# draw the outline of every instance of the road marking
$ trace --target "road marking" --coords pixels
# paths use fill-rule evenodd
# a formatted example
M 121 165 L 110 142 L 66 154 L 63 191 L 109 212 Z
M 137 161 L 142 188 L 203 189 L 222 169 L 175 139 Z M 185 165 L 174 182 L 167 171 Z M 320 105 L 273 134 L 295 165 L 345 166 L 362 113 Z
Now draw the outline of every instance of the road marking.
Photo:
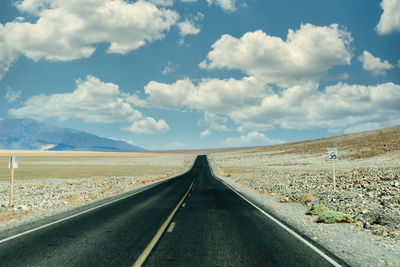
M 167 232 L 171 233 L 172 232 L 174 228 L 176 223 L 174 222 L 172 222 L 169 227 L 167 231 Z
M 337 267 L 341 267 L 342 265 L 338 263 L 318 248 L 308 241 L 301 236 L 285 225 L 268 213 L 246 198 L 232 187 L 228 184 L 222 181 L 220 178 L 215 179 L 219 181 L 229 188 L 247 202 L 277 224 L 283 228 L 288 232 L 294 236 L 310 248 L 334 266 Z M 216 177 L 212 171 L 211 172 L 215 178 Z
M 114 200 L 100 205 L 89 209 L 55 221 L 38 227 L 33 229 L 28 230 L 23 232 L 9 237 L 4 239 L 0 240 L 0 244 L 19 237 L 36 231 L 56 224 L 70 219 L 81 215 L 100 208 L 109 205 L 113 203 L 133 196 L 149 189 L 152 188 L 161 183 L 166 181 L 168 180 L 164 180 L 164 181 L 159 182 L 142 188 L 130 195 L 120 198 Z
M 133 265 L 133 267 L 137 267 L 142 266 L 142 265 L 145 261 L 153 249 L 171 221 L 173 217 L 188 195 L 193 186 L 194 180 L 193 180 L 186 193 L 185 194 L 165 221 L 158 230 L 155 235 L 140 255 L 136 261 Z
M 185 207 L 186 205 L 186 203 L 184 203 L 183 202 L 182 207 Z

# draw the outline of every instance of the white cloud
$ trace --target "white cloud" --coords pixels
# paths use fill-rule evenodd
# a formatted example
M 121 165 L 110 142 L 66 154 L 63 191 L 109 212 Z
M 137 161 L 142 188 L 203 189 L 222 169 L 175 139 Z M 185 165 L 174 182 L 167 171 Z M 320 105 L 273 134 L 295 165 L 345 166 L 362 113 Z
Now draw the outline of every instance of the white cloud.
M 235 111 L 229 115 L 235 122 L 249 129 L 252 129 L 261 123 L 266 125 L 279 126 L 283 128 L 304 129 L 315 127 L 327 128 L 332 131 L 338 132 L 342 132 L 349 128 L 355 127 L 369 123 L 375 123 L 383 126 L 400 124 L 400 119 L 398 115 L 400 111 L 400 107 L 398 104 L 400 100 L 400 85 L 389 83 L 380 84 L 375 86 L 351 85 L 340 83 L 333 86 L 326 87 L 324 91 L 319 91 L 317 84 L 310 83 L 306 85 L 299 85 L 285 89 L 280 93 L 275 93 L 263 99 L 262 104 Z
M 179 66 L 170 61 L 168 61 L 164 68 L 161 72 L 163 75 L 166 75 L 175 71 L 178 67 Z
M 179 23 L 178 25 L 179 29 L 179 33 L 181 37 L 185 37 L 187 35 L 195 35 L 199 33 L 200 33 L 200 28 L 191 21 L 187 20 L 184 21 Z
M 145 93 L 151 96 L 149 100 L 154 107 L 168 109 L 178 109 L 184 106 L 189 92 L 194 86 L 192 82 L 188 78 L 183 80 L 179 80 L 173 84 L 169 84 L 161 83 L 154 81 L 149 82 L 144 89 Z
M 2 24 L 0 22 L 0 79 L 2 79 L 4 75 L 8 72 L 14 61 L 18 58 L 17 54 L 13 51 L 12 46 L 11 44 L 7 44 L 4 39 L 4 38 L 1 33 L 2 32 L 4 28 Z
M 240 80 L 232 79 L 221 80 L 217 79 L 205 79 L 201 81 L 196 85 L 189 78 L 179 80 L 172 84 L 161 83 L 154 81 L 149 82 L 145 87 L 145 93 L 149 96 L 147 101 L 155 107 L 179 110 L 183 108 L 206 110 L 212 112 L 226 113 L 239 107 L 260 103 L 262 97 L 265 93 L 266 88 L 264 84 L 254 77 L 246 77 Z
M 235 4 L 236 0 L 207 0 L 208 4 L 211 5 L 214 3 L 220 7 L 225 11 L 227 12 L 231 12 L 236 11 L 237 8 L 236 8 Z
M 151 106 L 176 110 L 183 109 L 192 109 L 205 113 L 200 125 L 206 125 L 209 130 L 223 131 L 228 129 L 228 119 L 234 122 L 240 131 L 264 131 L 277 127 L 295 129 L 308 129 L 314 127 L 326 128 L 332 131 L 340 132 L 369 123 L 376 123 L 383 127 L 400 123 L 399 113 L 400 109 L 400 86 L 393 83 L 387 83 L 370 86 L 341 83 L 321 89 L 317 82 L 300 83 L 286 88 L 273 88 L 254 77 L 247 77 L 240 80 L 230 79 L 224 80 L 210 79 L 201 81 L 196 85 L 190 79 L 179 80 L 175 83 L 171 84 L 158 83 L 153 81 L 146 86 L 147 101 Z
M 302 81 L 326 79 L 330 79 L 335 78 L 328 74 L 328 70 L 335 66 L 350 64 L 352 56 L 350 48 L 350 44 L 352 41 L 351 35 L 345 30 L 341 29 L 335 24 L 328 26 L 316 26 L 309 24 L 301 25 L 300 29 L 295 31 L 289 30 L 287 37 L 285 41 L 278 37 L 270 36 L 260 30 L 246 33 L 239 39 L 226 34 L 224 35 L 212 45 L 212 49 L 208 54 L 206 60 L 200 63 L 200 67 L 206 69 L 237 69 L 241 70 L 247 74 L 263 78 L 267 82 L 285 86 Z M 345 77 L 341 74 L 340 78 Z
M 383 12 L 380 18 L 380 20 L 377 26 L 376 27 L 378 33 L 382 35 L 388 34 L 393 32 L 396 31 L 400 31 L 400 0 L 382 0 L 381 5 Z
M 16 91 L 11 88 L 12 87 L 7 87 L 6 90 L 5 98 L 9 104 L 10 103 L 11 103 L 15 101 L 19 98 L 20 98 L 22 92 L 21 91 L 21 90 Z
M 133 106 L 138 107 L 148 107 L 148 103 L 144 100 L 139 97 L 136 93 L 132 94 L 122 94 L 125 100 L 133 105 Z
M 15 3 L 16 8 L 22 12 L 27 13 L 33 15 L 38 15 L 41 10 L 47 7 L 49 7 L 52 1 L 50 0 L 24 0 L 16 2 Z
M 200 137 L 205 138 L 203 137 L 207 137 L 211 135 L 211 130 L 209 129 L 207 129 L 205 130 L 200 133 Z
M 227 117 L 213 113 L 205 111 L 204 114 L 204 118 L 198 123 L 201 125 L 207 125 L 210 132 L 211 134 L 211 130 L 222 131 L 227 131 L 228 129 L 228 127 L 226 125 L 228 121 Z
M 165 133 L 169 131 L 170 129 L 167 123 L 163 120 L 159 120 L 158 122 L 152 118 L 150 117 L 146 117 L 136 121 L 129 127 L 122 129 L 130 131 L 134 133 L 144 134 L 161 133 Z
M 392 65 L 386 60 L 382 62 L 380 58 L 374 56 L 370 53 L 368 51 L 364 50 L 362 55 L 358 59 L 363 63 L 363 69 L 368 71 L 372 73 L 372 74 L 376 76 L 381 75 L 386 75 L 386 70 L 388 70 L 394 68 L 394 66 Z
M 130 3 L 120 0 L 111 1 L 105 0 L 71 0 L 67 1 L 57 0 L 25 0 L 16 3 L 16 5 L 20 11 L 38 17 L 35 23 L 25 22 L 20 19 L 0 25 L 0 76 L 6 72 L 16 58 L 23 55 L 35 61 L 42 59 L 53 61 L 68 61 L 76 59 L 90 57 L 96 49 L 94 44 L 101 43 L 109 43 L 108 53 L 124 54 L 155 40 L 162 39 L 171 26 L 176 25 L 180 15 L 177 12 L 163 8 L 158 8 L 152 3 L 141 1 Z
M 43 94 L 31 97 L 25 102 L 23 107 L 8 110 L 10 115 L 19 118 L 32 118 L 41 120 L 48 118 L 57 118 L 61 120 L 65 120 L 73 118 L 80 119 L 89 122 L 109 123 L 120 122 L 125 122 L 132 123 L 132 126 L 126 129 L 136 133 L 149 133 L 164 132 L 170 129 L 164 120 L 155 121 L 153 118 L 143 116 L 141 112 L 134 109 L 119 90 L 118 85 L 111 83 L 104 83 L 99 79 L 90 75 L 84 80 L 80 80 L 76 81 L 77 88 L 71 93 L 57 94 L 47 95 Z
M 196 35 L 200 33 L 201 29 L 199 22 L 203 20 L 204 16 L 201 12 L 198 12 L 197 15 L 193 16 L 192 15 L 190 19 L 187 19 L 179 23 L 178 22 L 179 33 L 182 38 L 179 40 L 179 44 L 182 45 L 184 44 L 184 37 L 188 35 Z
M 286 141 L 279 139 L 272 139 L 268 137 L 266 137 L 263 133 L 255 132 L 250 132 L 246 135 L 243 135 L 239 137 L 235 138 L 227 138 L 223 143 L 224 145 L 234 147 L 258 146 L 263 146 L 277 144 L 285 143 Z

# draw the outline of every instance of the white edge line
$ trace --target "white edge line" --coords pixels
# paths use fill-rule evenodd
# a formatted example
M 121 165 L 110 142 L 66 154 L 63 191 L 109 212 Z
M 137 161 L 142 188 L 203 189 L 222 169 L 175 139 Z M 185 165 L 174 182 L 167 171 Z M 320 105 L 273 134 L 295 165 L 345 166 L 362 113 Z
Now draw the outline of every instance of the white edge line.
M 89 212 L 100 208 L 109 205 L 113 203 L 133 196 L 149 189 L 163 182 L 165 182 L 168 180 L 165 180 L 158 183 L 155 183 L 145 188 L 140 188 L 135 192 L 124 197 L 116 199 L 106 203 L 100 205 L 69 216 L 55 221 L 38 227 L 33 229 L 28 230 L 23 232 L 9 237 L 2 240 L 0 240 L 0 244 L 19 237 L 36 231 L 47 227 L 70 219 Z
M 89 212 L 105 206 L 109 205 L 113 203 L 130 197 L 152 188 L 157 185 L 167 181 L 183 175 L 187 173 L 191 170 L 195 163 L 195 159 L 189 169 L 182 173 L 175 176 L 152 184 L 146 187 L 143 187 L 136 190 L 139 190 L 135 192 L 124 197 L 120 198 L 114 200 L 100 205 L 78 213 L 72 215 L 55 221 L 38 227 L 33 229 L 28 230 L 23 232 L 9 237 L 4 239 L 0 240 L 0 244 L 4 243 L 8 241 L 19 237 L 36 231 L 47 227 L 70 219 Z
M 334 266 L 338 267 L 342 267 L 342 265 L 338 263 L 333 259 L 327 255 L 322 251 L 311 243 L 295 232 L 268 213 L 246 198 L 241 194 L 233 188 L 233 187 L 226 183 L 216 176 L 210 167 L 210 169 L 214 177 L 229 188 L 243 199 L 254 207 L 270 219 L 283 228 L 313 250 L 322 257 Z

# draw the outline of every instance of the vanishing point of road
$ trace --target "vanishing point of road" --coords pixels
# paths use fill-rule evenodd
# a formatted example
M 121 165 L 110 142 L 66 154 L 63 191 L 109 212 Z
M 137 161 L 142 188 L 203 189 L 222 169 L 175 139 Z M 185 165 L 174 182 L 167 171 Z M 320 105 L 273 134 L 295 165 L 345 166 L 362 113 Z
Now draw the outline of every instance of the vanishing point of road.
M 310 243 L 267 216 L 214 177 L 211 173 L 206 156 L 199 156 L 192 167 L 187 173 L 143 190 L 136 191 L 118 200 L 103 204 L 29 230 L 25 229 L 8 237 L 2 236 L 0 242 L 0 266 L 133 266 L 236 266 L 339 266 L 338 260 Z

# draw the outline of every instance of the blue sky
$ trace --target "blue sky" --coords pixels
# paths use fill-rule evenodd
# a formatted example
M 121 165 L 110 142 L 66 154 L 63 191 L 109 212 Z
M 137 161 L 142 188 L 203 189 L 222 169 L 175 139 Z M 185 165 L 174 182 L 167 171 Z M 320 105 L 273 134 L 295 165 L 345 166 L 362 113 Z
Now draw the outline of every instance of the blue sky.
M 124 140 L 148 149 L 182 149 L 265 145 L 302 140 L 391 126 L 400 125 L 400 0 L 367 1 L 363 0 L 307 0 L 153 0 L 149 1 L 97 0 L 23 0 L 0 2 L 0 118 L 31 118 L 59 126 L 84 130 L 101 136 Z

